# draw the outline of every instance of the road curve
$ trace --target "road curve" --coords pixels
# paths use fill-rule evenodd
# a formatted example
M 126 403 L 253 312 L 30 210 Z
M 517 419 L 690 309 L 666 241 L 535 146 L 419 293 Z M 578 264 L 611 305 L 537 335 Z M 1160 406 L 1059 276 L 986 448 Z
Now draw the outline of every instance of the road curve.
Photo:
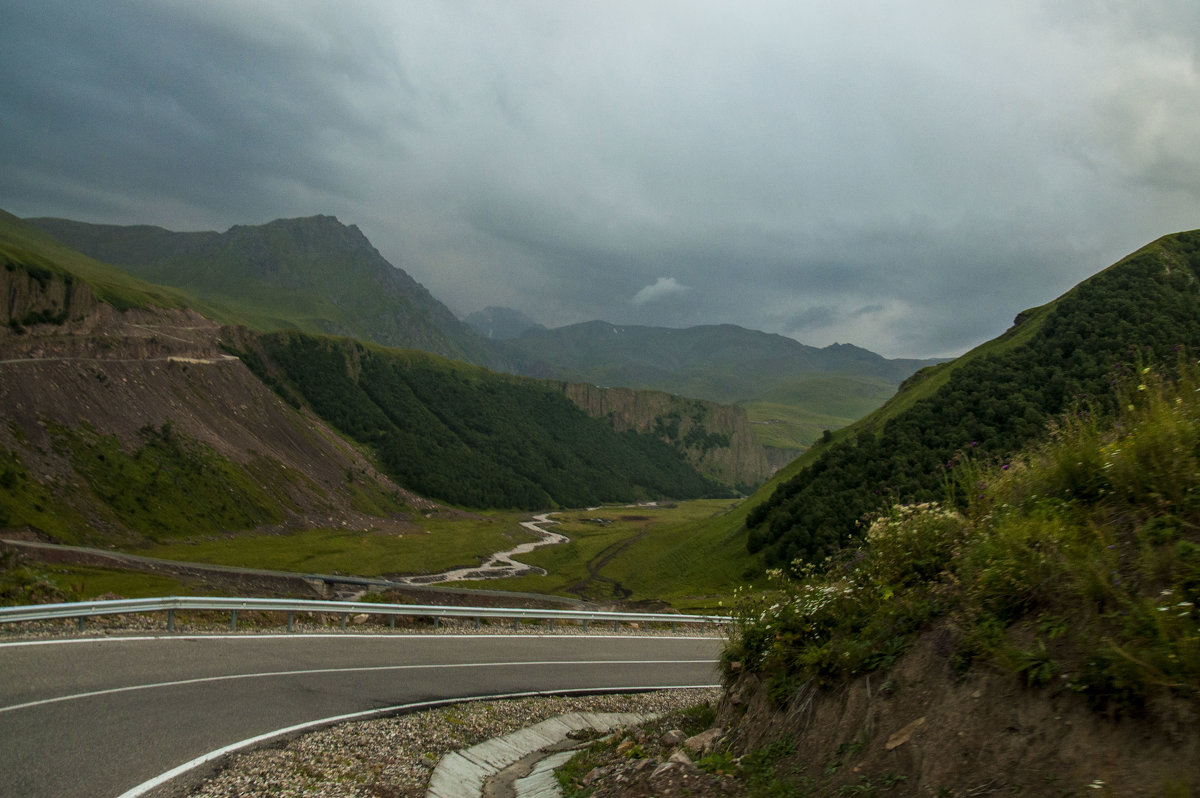
M 535 691 L 713 685 L 717 680 L 715 662 L 722 642 L 715 638 L 611 636 L 265 635 L 170 636 L 0 643 L 0 785 L 1 796 L 93 796 L 111 798 L 197 757 L 250 738 L 321 719 L 429 701 Z

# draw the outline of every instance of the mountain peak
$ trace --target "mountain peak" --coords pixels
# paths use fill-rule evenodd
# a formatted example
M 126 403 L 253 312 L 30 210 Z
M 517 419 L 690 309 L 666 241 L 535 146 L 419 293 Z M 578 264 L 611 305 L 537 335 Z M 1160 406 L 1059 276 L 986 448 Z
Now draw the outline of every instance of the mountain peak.
M 536 322 L 520 311 L 504 307 L 489 306 L 467 316 L 463 321 L 483 337 L 495 340 L 507 340 L 521 337 L 531 332 L 545 330 L 544 326 Z
M 95 258 L 124 267 L 145 280 L 181 288 L 205 301 L 209 307 L 225 312 L 221 320 L 266 329 L 300 329 L 310 332 L 353 336 L 391 346 L 425 350 L 451 357 L 486 363 L 492 355 L 484 343 L 411 276 L 386 260 L 355 225 L 345 225 L 332 215 L 278 219 L 262 225 L 235 225 L 223 233 L 178 233 L 159 229 L 103 226 L 57 220 L 28 220 L 66 244 Z

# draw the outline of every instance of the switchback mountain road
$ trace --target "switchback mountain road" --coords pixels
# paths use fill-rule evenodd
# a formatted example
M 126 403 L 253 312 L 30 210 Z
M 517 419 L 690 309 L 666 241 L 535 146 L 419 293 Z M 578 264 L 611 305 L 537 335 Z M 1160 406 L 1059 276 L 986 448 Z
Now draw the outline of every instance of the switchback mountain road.
M 26 798 L 70 796 L 106 798 L 137 793 L 136 788 L 173 769 L 228 746 L 277 731 L 332 718 L 442 700 L 521 693 L 714 685 L 718 680 L 716 661 L 723 640 L 717 637 L 525 635 L 250 635 L 171 635 L 15 641 L 0 645 L 0 795 Z

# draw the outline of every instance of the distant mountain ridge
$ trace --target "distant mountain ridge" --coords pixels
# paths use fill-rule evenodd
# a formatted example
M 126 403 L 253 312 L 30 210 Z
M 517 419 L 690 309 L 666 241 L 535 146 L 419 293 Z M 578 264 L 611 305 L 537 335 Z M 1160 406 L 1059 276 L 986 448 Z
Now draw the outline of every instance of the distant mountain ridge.
M 176 232 L 157 227 L 99 225 L 54 218 L 36 218 L 23 220 L 90 257 L 125 268 L 144 280 L 183 289 L 206 302 L 221 320 L 266 329 L 289 329 L 355 337 L 389 346 L 422 350 L 491 367 L 503 367 L 487 344 L 412 277 L 383 258 L 355 225 L 344 225 L 333 216 L 277 220 L 260 226 L 237 225 L 224 232 Z
M 917 370 L 940 360 L 890 359 L 851 344 L 836 344 L 823 348 L 808 346 L 788 337 L 751 330 L 734 325 L 704 325 L 681 329 L 613 324 L 600 320 L 540 331 L 532 331 L 504 343 L 524 374 L 608 385 L 663 390 L 723 403 L 746 402 L 770 390 L 784 378 L 801 374 L 832 374 L 883 378 L 897 385 Z
M 738 402 L 747 407 L 759 443 L 777 448 L 776 457 L 785 459 L 818 438 L 824 429 L 837 429 L 877 406 L 907 375 L 934 361 L 890 360 L 856 346 L 842 343 L 820 349 L 786 338 L 726 324 L 680 329 L 619 325 L 596 321 L 548 330 L 519 311 L 492 306 L 461 320 L 419 283 L 383 258 L 357 227 L 321 215 L 232 227 L 225 232 L 174 232 L 159 227 L 99 225 L 48 217 L 24 220 L 74 250 L 115 265 L 144 280 L 185 291 L 199 302 L 195 307 L 212 319 L 265 331 L 286 330 L 345 336 L 393 347 L 419 350 L 513 374 L 605 386 L 659 391 L 724 404 Z

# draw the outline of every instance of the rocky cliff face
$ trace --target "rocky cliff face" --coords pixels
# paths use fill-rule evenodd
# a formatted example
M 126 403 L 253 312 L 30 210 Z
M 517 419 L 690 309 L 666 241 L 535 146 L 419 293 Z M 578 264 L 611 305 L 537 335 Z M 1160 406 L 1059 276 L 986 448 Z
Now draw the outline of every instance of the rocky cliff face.
M 582 383 L 555 383 L 565 395 L 591 416 L 608 420 L 616 431 L 631 430 L 654 433 L 680 450 L 698 471 L 724 484 L 747 490 L 762 483 L 773 474 L 778 466 L 772 466 L 765 449 L 756 442 L 745 410 L 739 407 L 683 397 L 662 392 L 619 388 L 604 388 Z
M 0 321 L 15 330 L 31 324 L 44 323 L 62 323 L 71 318 L 82 318 L 95 311 L 98 304 L 88 285 L 74 280 L 68 275 L 64 276 L 39 267 L 8 261 L 0 272 Z

